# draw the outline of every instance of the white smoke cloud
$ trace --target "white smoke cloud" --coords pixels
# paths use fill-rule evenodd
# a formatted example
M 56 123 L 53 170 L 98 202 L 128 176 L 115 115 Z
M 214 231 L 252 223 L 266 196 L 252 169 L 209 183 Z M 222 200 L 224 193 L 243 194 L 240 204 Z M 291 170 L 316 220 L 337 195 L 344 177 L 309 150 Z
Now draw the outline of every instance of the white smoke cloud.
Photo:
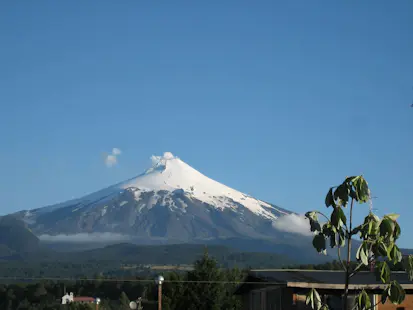
M 122 152 L 119 148 L 113 148 L 112 151 L 112 153 L 105 156 L 105 165 L 110 168 L 111 167 L 115 166 L 118 162 L 118 156 L 123 153 Z
M 104 232 L 106 233 L 83 233 L 68 235 L 48 235 L 46 234 L 38 236 L 41 241 L 56 242 L 82 243 L 99 243 L 128 241 L 132 238 L 129 236 L 116 233 L 110 233 Z
M 176 157 L 170 152 L 165 152 L 163 156 L 163 158 L 167 160 L 173 159 Z
M 161 160 L 161 156 L 157 156 L 153 155 L 150 157 L 153 167 L 154 166 L 160 162 Z
M 152 155 L 150 158 L 153 166 L 155 166 L 161 163 L 161 164 L 168 160 L 175 159 L 176 157 L 170 152 L 166 152 L 161 156 Z
M 308 219 L 304 218 L 306 217 L 302 215 L 293 214 L 289 214 L 280 217 L 275 220 L 272 225 L 278 230 L 286 232 L 295 233 L 307 236 L 309 236 L 313 235 L 313 234 L 310 229 L 310 225 Z

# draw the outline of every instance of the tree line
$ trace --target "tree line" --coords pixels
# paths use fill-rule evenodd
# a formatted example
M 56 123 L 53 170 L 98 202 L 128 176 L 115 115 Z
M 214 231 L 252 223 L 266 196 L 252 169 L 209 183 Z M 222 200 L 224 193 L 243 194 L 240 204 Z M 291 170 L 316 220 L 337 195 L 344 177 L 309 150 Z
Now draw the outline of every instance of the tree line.
M 144 310 L 157 309 L 157 287 L 154 282 L 154 274 L 144 276 L 124 278 L 118 281 L 112 277 L 108 278 L 101 275 L 94 275 L 93 280 L 59 281 L 44 280 L 37 283 L 27 282 L 0 284 L 0 310 L 12 310 L 17 309 L 22 310 L 83 309 L 95 309 L 95 305 L 85 305 L 79 304 L 61 305 L 61 299 L 64 294 L 72 292 L 77 296 L 99 297 L 101 301 L 99 310 L 129 309 L 129 302 L 141 297 Z M 221 267 L 214 258 L 210 257 L 207 251 L 203 256 L 195 262 L 193 270 L 186 272 L 169 272 L 164 275 L 165 281 L 162 287 L 162 302 L 164 310 L 183 309 L 196 310 L 219 309 L 236 310 L 241 309 L 241 300 L 233 294 L 238 285 L 247 274 L 248 270 L 236 268 L 226 269 Z M 310 264 L 289 266 L 290 269 L 325 270 L 340 270 L 342 264 L 336 260 L 322 264 L 314 265 Z M 396 265 L 391 269 L 398 270 L 403 266 Z
M 77 304 L 61 305 L 61 299 L 65 293 L 73 292 L 75 296 L 99 297 L 101 301 L 98 308 L 103 310 L 122 309 L 129 309 L 129 302 L 141 297 L 144 310 L 157 309 L 157 295 L 158 289 L 151 277 L 139 278 L 135 276 L 135 281 L 113 280 L 98 276 L 95 280 L 77 280 L 76 282 L 62 281 L 57 282 L 48 280 L 37 283 L 16 283 L 0 285 L 0 310 L 41 310 L 64 309 L 95 309 L 95 305 Z M 162 302 L 164 310 L 181 309 L 197 310 L 218 309 L 238 310 L 241 305 L 240 300 L 233 294 L 238 282 L 242 281 L 246 272 L 237 268 L 227 269 L 221 269 L 216 260 L 211 258 L 206 251 L 202 257 L 195 262 L 193 270 L 186 272 L 169 272 L 164 275 L 165 281 L 162 287 Z

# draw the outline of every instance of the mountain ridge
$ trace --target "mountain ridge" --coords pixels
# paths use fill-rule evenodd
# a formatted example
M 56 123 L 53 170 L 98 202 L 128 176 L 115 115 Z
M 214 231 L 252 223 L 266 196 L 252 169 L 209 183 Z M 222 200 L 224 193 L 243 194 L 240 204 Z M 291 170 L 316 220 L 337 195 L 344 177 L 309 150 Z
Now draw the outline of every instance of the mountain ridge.
M 285 231 L 275 224 L 285 217 L 298 214 L 243 193 L 210 178 L 193 168 L 171 153 L 167 152 L 160 156 L 152 156 L 152 167 L 137 176 L 76 199 L 45 207 L 17 212 L 15 216 L 26 222 L 28 226 L 41 240 L 56 241 L 75 239 L 82 243 L 88 240 L 96 243 L 91 234 L 101 234 L 110 239 L 116 236 L 118 242 L 130 242 L 138 244 L 203 243 L 229 245 L 232 239 L 241 249 L 253 248 L 257 251 L 268 252 L 268 246 L 274 254 L 278 250 L 284 254 L 290 249 L 296 255 L 307 249 L 312 250 L 309 227 L 307 221 L 303 220 L 293 225 L 304 225 L 304 229 L 293 232 Z

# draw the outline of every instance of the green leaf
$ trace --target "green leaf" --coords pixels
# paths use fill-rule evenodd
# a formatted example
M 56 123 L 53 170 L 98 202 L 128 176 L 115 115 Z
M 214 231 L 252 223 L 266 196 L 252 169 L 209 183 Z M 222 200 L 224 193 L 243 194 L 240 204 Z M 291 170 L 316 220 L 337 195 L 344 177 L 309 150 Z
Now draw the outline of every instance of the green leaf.
M 330 234 L 330 247 L 333 248 L 337 246 L 337 239 L 336 234 L 332 234 L 331 236 Z
M 347 220 L 346 215 L 345 215 L 343 210 L 340 208 L 338 208 L 339 210 L 340 219 L 343 225 L 346 225 L 347 224 Z
M 374 227 L 374 222 L 370 221 L 369 223 L 368 221 L 367 230 L 367 236 L 373 235 L 372 234 Z
M 305 217 L 309 219 L 310 227 L 311 231 L 314 232 L 321 232 L 321 226 L 318 220 L 318 217 L 316 212 L 314 211 L 310 211 L 305 214 Z
M 311 305 L 312 308 L 314 308 L 314 300 L 313 289 L 309 291 L 306 296 L 305 304 L 307 305 Z
M 353 183 L 357 181 L 360 177 L 361 176 L 350 176 L 352 177 L 347 177 L 344 182 L 347 183 Z
M 357 201 L 360 203 L 366 203 L 370 198 L 370 193 L 367 182 L 362 175 L 357 178 L 353 179 L 352 183 L 355 190 L 356 194 L 358 198 Z
M 370 235 L 369 230 L 371 230 L 373 224 L 374 223 L 370 224 L 371 221 L 370 221 L 367 216 L 363 224 L 355 228 L 352 235 L 356 234 L 358 231 L 360 234 L 360 238 L 364 239 L 368 239 L 369 235 Z
M 413 281 L 413 255 L 408 255 L 403 259 L 403 263 L 405 270 L 408 275 L 409 279 L 409 281 Z
M 385 238 L 387 239 L 391 237 L 392 238 L 393 238 L 394 228 L 395 230 L 395 225 L 393 221 L 387 218 L 384 218 L 380 224 L 380 235 Z
M 362 263 L 366 266 L 368 265 L 368 256 L 365 250 L 363 249 L 360 254 L 360 259 Z
M 376 235 L 378 234 L 379 228 L 380 218 L 379 218 L 371 212 L 365 219 L 363 226 L 362 238 L 367 239 L 367 238 L 371 238 L 375 239 Z
M 327 194 L 325 200 L 326 207 L 332 206 L 335 207 L 335 204 L 333 196 L 333 188 L 330 188 L 330 189 Z
M 357 305 L 356 305 L 358 310 L 364 310 L 371 309 L 371 302 L 370 298 L 365 290 L 363 290 L 357 297 L 356 302 L 357 300 Z
M 393 251 L 395 244 L 393 242 L 391 243 L 387 246 L 387 252 L 386 256 L 388 257 L 389 261 L 392 261 L 393 255 L 392 257 Z
M 315 235 L 313 239 L 313 246 L 319 253 L 323 253 L 324 250 L 326 250 L 326 241 L 324 235 L 320 234 Z
M 349 195 L 351 198 L 356 200 L 357 202 L 358 200 L 357 193 L 355 192 L 353 188 L 351 188 L 349 194 Z
M 310 228 L 312 232 L 317 232 L 321 231 L 321 226 L 319 222 L 314 221 L 310 221 Z
M 314 299 L 315 305 L 317 310 L 320 310 L 322 305 L 321 298 L 318 292 L 314 288 Z
M 322 305 L 321 298 L 318 292 L 313 288 L 307 293 L 306 298 L 306 302 L 305 300 L 306 305 L 310 305 L 312 309 L 321 310 L 323 306 Z
M 402 261 L 402 254 L 400 250 L 396 244 L 394 243 L 392 243 L 390 247 L 389 245 L 388 252 L 388 256 L 389 260 L 390 260 L 395 264 L 396 264 Z
M 356 259 L 360 261 L 366 266 L 368 265 L 369 252 L 368 245 L 366 242 L 362 242 L 362 243 L 358 249 L 356 255 Z
M 378 241 L 377 248 L 377 253 L 374 254 L 379 254 L 378 256 L 386 257 L 388 254 L 388 250 L 386 244 L 382 241 Z
M 385 218 L 389 218 L 390 220 L 395 221 L 399 218 L 400 215 L 398 214 L 389 214 L 384 216 Z
M 395 220 L 394 225 L 395 225 L 394 230 L 393 236 L 394 240 L 397 240 L 399 237 L 401 233 L 401 229 L 398 223 Z
M 345 245 L 345 232 L 342 230 L 340 230 L 339 233 L 339 247 L 344 247 Z
M 372 220 L 378 223 L 380 222 L 380 218 L 376 215 L 374 213 L 370 212 L 369 216 L 373 219 Z
M 338 186 L 334 193 L 334 199 L 336 200 L 340 199 L 341 203 L 341 205 L 345 208 L 347 204 L 349 199 L 350 187 L 347 183 L 342 183 L 342 184 Z
M 390 279 L 391 271 L 386 261 L 377 263 L 377 266 L 375 270 L 377 279 L 384 283 L 384 284 L 389 283 Z
M 388 295 L 389 299 L 393 304 L 398 305 L 402 303 L 404 301 L 405 297 L 405 292 L 404 290 L 397 281 L 392 281 L 390 284 L 388 292 Z
M 330 222 L 328 222 L 324 224 L 322 228 L 322 234 L 324 234 L 326 236 L 330 236 L 336 233 L 337 230 L 332 226 Z
M 317 213 L 316 211 L 310 211 L 305 213 L 305 217 L 307 217 L 309 219 L 316 220 L 317 222 L 318 218 Z
M 356 253 L 356 259 L 359 260 L 360 260 L 361 250 L 362 252 L 363 246 L 363 242 L 359 247 Z
M 332 213 L 331 216 L 331 223 L 336 229 L 340 229 L 347 221 L 346 217 L 341 207 L 336 207 Z

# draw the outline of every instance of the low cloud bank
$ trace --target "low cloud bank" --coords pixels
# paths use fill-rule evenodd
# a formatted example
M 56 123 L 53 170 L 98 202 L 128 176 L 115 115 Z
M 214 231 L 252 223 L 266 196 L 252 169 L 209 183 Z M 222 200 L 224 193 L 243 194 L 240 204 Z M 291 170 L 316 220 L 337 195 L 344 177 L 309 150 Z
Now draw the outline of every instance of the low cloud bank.
M 90 242 L 99 243 L 114 242 L 127 241 L 131 239 L 130 236 L 114 233 L 110 233 L 107 232 L 103 233 L 83 233 L 68 235 L 48 235 L 46 234 L 38 236 L 41 241 L 55 242 L 82 243 L 92 243 Z
M 292 214 L 288 214 L 280 217 L 276 219 L 273 223 L 273 227 L 280 231 L 288 232 L 291 233 L 295 233 L 307 236 L 309 236 L 313 235 L 313 234 L 310 229 L 310 225 L 308 219 L 303 215 Z

